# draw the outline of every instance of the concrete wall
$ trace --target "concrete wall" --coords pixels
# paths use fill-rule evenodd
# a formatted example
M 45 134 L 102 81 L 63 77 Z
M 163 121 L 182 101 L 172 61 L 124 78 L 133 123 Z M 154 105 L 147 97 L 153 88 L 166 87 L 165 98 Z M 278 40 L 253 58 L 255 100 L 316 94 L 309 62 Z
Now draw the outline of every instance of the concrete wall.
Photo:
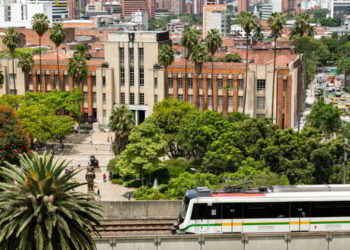
M 348 250 L 350 241 L 350 232 L 341 232 L 329 233 L 325 232 L 323 233 L 293 233 L 247 234 L 217 235 L 177 235 L 155 236 L 139 236 L 97 239 L 96 238 L 97 250 L 211 250 L 215 249 L 226 250 L 310 250 Z
M 101 202 L 102 208 L 104 212 L 104 217 L 111 219 L 136 219 L 169 218 L 177 218 L 180 212 L 182 201 L 123 201 L 121 202 Z

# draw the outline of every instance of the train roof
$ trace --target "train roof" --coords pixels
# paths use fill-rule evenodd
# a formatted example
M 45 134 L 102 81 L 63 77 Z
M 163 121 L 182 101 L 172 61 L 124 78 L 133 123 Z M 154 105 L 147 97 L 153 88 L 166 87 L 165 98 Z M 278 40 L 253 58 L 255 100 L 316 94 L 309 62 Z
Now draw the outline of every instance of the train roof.
M 333 196 L 337 197 L 347 195 L 345 196 L 350 196 L 350 185 L 346 184 L 344 185 L 338 184 L 340 185 L 299 185 L 273 186 L 261 188 L 254 188 L 244 189 L 246 188 L 232 186 L 221 189 L 212 190 L 206 187 L 200 187 L 187 191 L 186 195 L 189 199 L 205 197 L 232 197 L 230 198 L 238 197 L 242 198 L 244 197 L 249 198 L 268 197 L 272 198 L 273 197 L 277 198 L 288 197 L 309 197 L 311 196 L 316 197 L 329 196 L 327 197 Z

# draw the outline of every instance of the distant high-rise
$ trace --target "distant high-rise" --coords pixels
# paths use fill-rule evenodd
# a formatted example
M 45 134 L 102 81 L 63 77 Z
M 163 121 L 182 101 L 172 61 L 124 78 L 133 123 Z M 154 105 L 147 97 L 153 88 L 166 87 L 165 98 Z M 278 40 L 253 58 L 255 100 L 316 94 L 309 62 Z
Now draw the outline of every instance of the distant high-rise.
M 249 0 L 237 0 L 237 10 L 240 14 L 240 12 L 245 12 L 249 10 Z
M 123 16 L 126 17 L 131 16 L 132 13 L 135 12 L 143 10 L 147 10 L 150 18 L 151 18 L 155 17 L 156 7 L 156 1 L 154 0 L 124 0 L 123 12 Z

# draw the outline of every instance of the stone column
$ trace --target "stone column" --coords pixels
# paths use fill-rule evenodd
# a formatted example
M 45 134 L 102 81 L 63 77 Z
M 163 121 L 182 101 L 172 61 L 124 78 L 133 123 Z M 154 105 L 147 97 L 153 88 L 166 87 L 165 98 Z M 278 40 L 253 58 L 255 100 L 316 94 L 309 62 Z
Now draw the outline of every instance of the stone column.
M 37 81 L 36 72 L 34 69 L 32 72 L 32 80 L 33 92 L 37 92 Z
M 68 78 L 69 91 L 72 92 L 73 90 L 73 79 L 70 75 Z
M 233 112 L 237 112 L 238 110 L 238 93 L 239 89 L 238 78 L 236 75 L 234 75 L 232 81 L 232 110 Z
M 204 83 L 203 81 L 204 87 L 203 95 L 204 97 L 204 103 L 203 110 L 208 110 L 208 75 L 206 74 L 203 79 Z
M 177 75 L 173 74 L 173 79 L 172 77 L 173 81 L 172 83 L 173 85 L 172 87 L 173 91 L 173 99 L 175 99 L 176 101 L 178 93 L 177 82 Z
M 88 80 L 87 78 L 88 82 L 88 117 L 90 122 L 92 120 L 93 112 L 93 100 L 92 98 L 93 94 L 92 77 L 92 73 L 90 72 L 88 72 Z
M 60 71 L 59 73 L 60 85 L 60 89 L 61 91 L 65 91 L 64 75 L 64 71 Z
M 223 113 L 226 117 L 228 114 L 228 78 L 226 75 L 224 78 L 223 88 L 224 86 L 223 91 Z
M 193 103 L 196 107 L 198 109 L 199 96 L 197 96 L 197 88 L 199 88 L 199 86 L 197 86 L 197 76 L 194 74 L 193 73 L 192 80 L 192 101 Z
M 56 78 L 55 71 L 50 71 L 50 76 L 51 90 L 52 91 L 56 89 Z
M 217 76 L 212 76 L 212 109 L 213 111 L 217 111 L 217 80 L 216 82 Z

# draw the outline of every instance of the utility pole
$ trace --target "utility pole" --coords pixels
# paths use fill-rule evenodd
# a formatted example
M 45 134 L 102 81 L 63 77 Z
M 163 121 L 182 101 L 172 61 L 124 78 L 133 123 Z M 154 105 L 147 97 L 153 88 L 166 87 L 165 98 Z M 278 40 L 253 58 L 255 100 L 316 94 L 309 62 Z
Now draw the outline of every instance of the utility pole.
M 348 138 L 344 138 L 344 177 L 343 184 L 346 184 L 347 178 L 347 150 Z

